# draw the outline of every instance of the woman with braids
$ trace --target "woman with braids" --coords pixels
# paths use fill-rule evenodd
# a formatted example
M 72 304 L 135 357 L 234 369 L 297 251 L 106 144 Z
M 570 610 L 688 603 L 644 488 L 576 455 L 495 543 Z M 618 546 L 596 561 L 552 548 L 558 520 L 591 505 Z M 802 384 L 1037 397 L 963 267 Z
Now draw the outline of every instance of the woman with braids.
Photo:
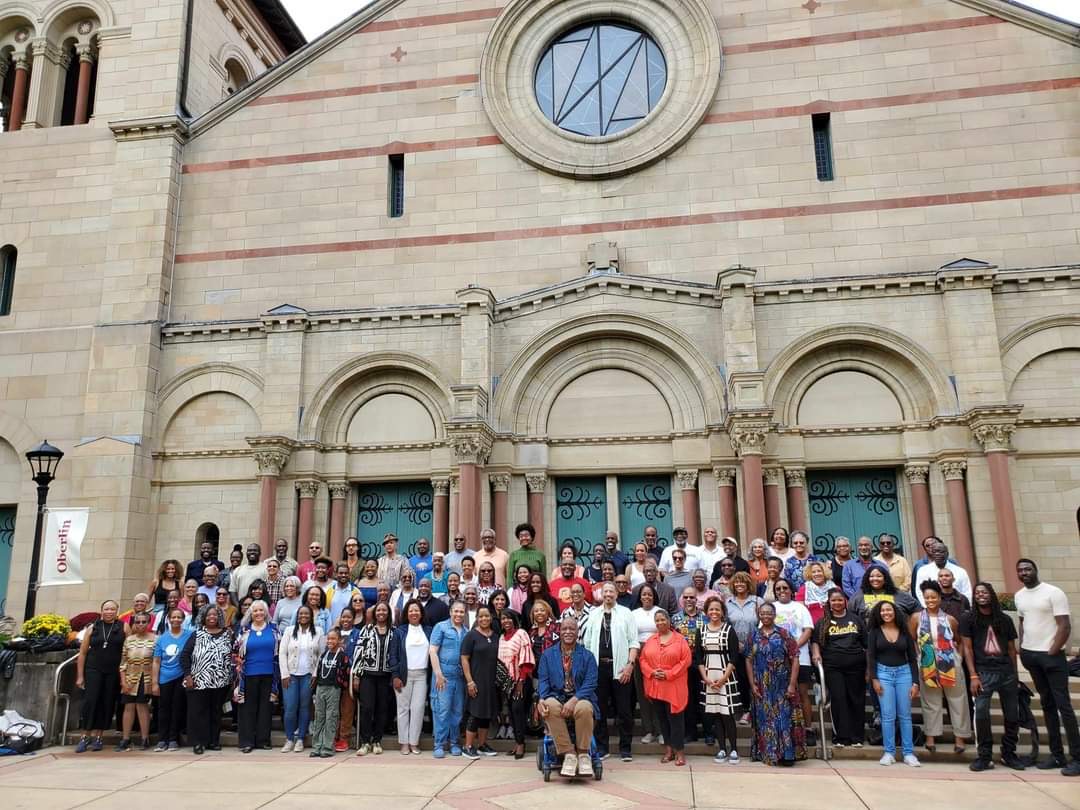
M 863 746 L 865 726 L 866 682 L 866 652 L 867 634 L 863 619 L 849 610 L 847 598 L 842 588 L 832 587 L 828 594 L 828 612 L 815 625 L 811 638 L 811 654 L 814 664 L 823 666 L 826 685 L 831 702 L 833 737 L 832 745 L 841 748 L 848 746 L 859 748 Z
M 195 754 L 200 756 L 205 750 L 220 751 L 221 710 L 234 675 L 232 653 L 234 639 L 224 612 L 219 606 L 212 605 L 203 609 L 196 618 L 196 629 L 188 639 L 180 658 L 184 687 L 187 691 L 188 735 Z

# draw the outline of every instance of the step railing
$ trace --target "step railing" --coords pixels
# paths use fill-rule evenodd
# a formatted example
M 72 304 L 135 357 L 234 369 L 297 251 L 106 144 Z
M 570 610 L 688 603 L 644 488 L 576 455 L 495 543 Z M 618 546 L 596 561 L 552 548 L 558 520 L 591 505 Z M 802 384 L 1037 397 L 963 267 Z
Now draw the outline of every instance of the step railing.
M 54 683 L 52 693 L 49 698 L 46 728 L 46 742 L 56 742 L 63 746 L 66 742 L 66 734 L 69 720 L 70 702 L 71 694 L 60 691 L 61 678 L 65 670 L 78 659 L 78 652 L 61 663 L 57 668 L 54 675 Z M 61 701 L 63 702 L 63 721 L 59 728 L 58 733 L 54 731 L 54 722 L 58 714 Z

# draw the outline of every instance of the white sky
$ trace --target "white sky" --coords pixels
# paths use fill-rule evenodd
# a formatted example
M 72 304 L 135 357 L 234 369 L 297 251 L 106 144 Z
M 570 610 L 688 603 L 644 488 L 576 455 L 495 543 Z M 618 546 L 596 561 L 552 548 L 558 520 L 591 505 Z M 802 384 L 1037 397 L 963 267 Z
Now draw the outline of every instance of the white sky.
M 368 0 L 283 0 L 285 6 L 308 38 L 313 39 L 367 4 Z M 1080 0 L 1030 0 L 1025 4 L 1062 18 L 1080 22 Z

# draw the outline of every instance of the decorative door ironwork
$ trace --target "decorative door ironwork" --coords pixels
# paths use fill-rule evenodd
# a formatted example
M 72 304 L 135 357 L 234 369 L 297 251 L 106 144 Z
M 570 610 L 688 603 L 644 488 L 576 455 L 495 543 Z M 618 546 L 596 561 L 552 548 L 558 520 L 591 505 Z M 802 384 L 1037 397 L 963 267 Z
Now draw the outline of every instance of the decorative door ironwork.
M 409 556 L 415 555 L 415 542 L 421 537 L 432 539 L 433 493 L 430 483 L 404 482 L 390 484 L 362 485 L 359 491 L 357 526 L 356 535 L 360 543 L 360 556 L 365 559 L 376 558 L 382 554 L 382 538 L 388 532 L 394 532 L 399 538 L 399 553 Z
M 557 544 L 556 551 L 568 542 L 574 545 L 577 559 L 583 566 L 591 563 L 591 549 L 597 543 L 603 542 L 607 527 L 606 483 L 604 478 L 565 478 L 556 480 L 556 520 Z
M 656 527 L 658 534 L 658 545 L 663 548 L 669 544 L 672 530 L 671 481 L 668 476 L 621 476 L 618 483 L 620 526 L 620 545 L 629 555 L 634 544 L 642 540 L 645 528 L 650 525 Z
M 13 506 L 0 506 L 0 615 L 6 614 L 6 598 L 13 552 L 16 517 L 17 508 Z
M 858 537 L 864 535 L 871 537 L 877 550 L 877 538 L 883 531 L 897 536 L 897 551 L 902 554 L 903 542 L 899 503 L 897 493 L 897 475 L 895 469 L 877 469 L 873 470 L 808 471 L 807 480 L 813 553 L 833 555 L 837 536 L 847 536 L 854 545 Z

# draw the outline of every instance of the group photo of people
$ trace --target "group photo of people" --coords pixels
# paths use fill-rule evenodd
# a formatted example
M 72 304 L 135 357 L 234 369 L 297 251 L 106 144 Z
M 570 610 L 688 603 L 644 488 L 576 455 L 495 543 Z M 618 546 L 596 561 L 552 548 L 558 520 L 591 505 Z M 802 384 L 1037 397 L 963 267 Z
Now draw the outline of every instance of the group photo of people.
M 392 532 L 381 538 L 381 556 L 364 560 L 359 538 L 349 537 L 337 561 L 313 541 L 299 563 L 281 538 L 266 560 L 257 542 L 233 547 L 225 564 L 208 541 L 193 561 L 163 560 L 152 582 L 126 606 L 107 599 L 80 639 L 76 682 L 83 695 L 78 753 L 100 751 L 118 716 L 122 735 L 115 749 L 220 751 L 222 730 L 235 728 L 240 752 L 271 749 L 275 725 L 284 732 L 281 754 L 379 756 L 396 745 L 401 756 L 495 758 L 494 740 L 505 740 L 503 755 L 523 759 L 529 739 L 549 738 L 564 776 L 591 776 L 595 762 L 614 757 L 630 763 L 644 746 L 661 746 L 660 762 L 685 767 L 688 743 L 703 742 L 717 766 L 751 761 L 788 768 L 819 751 L 880 747 L 880 765 L 920 766 L 920 755 L 975 750 L 971 771 L 1002 767 L 1080 773 L 1080 733 L 1068 689 L 1069 604 L 1062 589 L 1041 580 L 1037 561 L 1019 559 L 1014 621 L 991 582 L 972 580 L 937 536 L 922 539 L 919 558 L 903 556 L 893 535 L 835 539 L 835 554 L 815 555 L 807 532 L 781 528 L 746 545 L 706 527 L 698 544 L 679 526 L 662 548 L 655 527 L 647 527 L 640 542 L 623 547 L 613 531 L 585 552 L 566 542 L 551 562 L 537 543 L 533 525 L 517 525 L 508 552 L 491 529 L 481 530 L 476 549 L 460 531 L 444 553 L 421 537 L 406 554 Z M 1049 755 L 1030 763 L 1018 754 L 1020 666 L 1029 674 L 1041 702 Z M 996 695 L 1005 732 L 995 741 L 990 708 Z

